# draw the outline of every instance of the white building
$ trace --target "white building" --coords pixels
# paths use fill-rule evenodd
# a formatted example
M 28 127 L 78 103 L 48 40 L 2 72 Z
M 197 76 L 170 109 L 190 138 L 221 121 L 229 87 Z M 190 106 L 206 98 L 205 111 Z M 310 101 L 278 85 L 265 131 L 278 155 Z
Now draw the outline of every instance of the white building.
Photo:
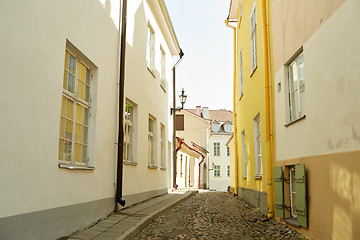
M 233 115 L 231 111 L 227 110 L 209 110 L 209 117 L 212 123 L 210 139 L 209 140 L 209 162 L 210 166 L 209 179 L 209 188 L 214 190 L 221 191 L 227 191 L 230 184 L 231 169 L 230 168 L 230 148 L 226 145 L 232 134 L 233 130 L 233 126 L 232 121 Z
M 34 1 L 1 1 L 0 6 L 0 19 L 2 23 L 1 52 L 0 93 L 0 126 L 2 138 L 0 146 L 0 193 L 0 239 L 57 239 L 95 222 L 113 211 L 115 206 L 118 119 L 119 77 L 120 15 L 122 2 L 113 0 L 73 1 L 38 0 Z M 124 167 L 123 195 L 128 205 L 167 192 L 170 165 L 168 127 L 169 111 L 167 82 L 171 76 L 172 56 L 178 54 L 180 49 L 163 1 L 128 0 L 125 85 L 126 106 L 125 148 L 129 149 Z

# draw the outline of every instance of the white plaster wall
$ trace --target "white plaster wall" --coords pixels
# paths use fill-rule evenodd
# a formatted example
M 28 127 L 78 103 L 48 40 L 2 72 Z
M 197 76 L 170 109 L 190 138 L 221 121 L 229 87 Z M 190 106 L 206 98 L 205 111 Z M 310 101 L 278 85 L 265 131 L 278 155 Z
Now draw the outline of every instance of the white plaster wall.
M 355 0 L 347 0 L 303 45 L 305 76 L 305 112 L 306 118 L 285 128 L 284 126 L 287 114 L 286 109 L 287 102 L 285 100 L 287 78 L 286 67 L 282 67 L 275 75 L 275 86 L 281 83 L 283 89 L 279 92 L 275 88 L 276 128 L 277 149 L 276 150 L 277 160 L 282 160 L 301 157 L 358 150 L 360 149 L 360 99 L 359 95 L 360 83 L 359 79 L 360 73 L 360 32 L 352 29 L 360 29 L 360 16 L 357 12 L 360 8 L 360 2 Z
M 169 93 L 171 89 L 169 85 L 171 81 L 172 54 L 160 29 L 157 21 L 148 5 L 147 1 L 135 0 L 137 1 L 128 1 L 127 50 L 125 80 L 125 92 L 126 98 L 136 104 L 135 116 L 136 114 L 135 126 L 136 130 L 135 141 L 136 148 L 135 153 L 136 166 L 124 165 L 124 196 L 149 191 L 158 190 L 168 188 L 169 172 L 171 169 L 171 162 L 168 150 L 168 141 L 171 141 L 169 131 L 172 130 L 169 126 Z M 156 147 L 155 156 L 157 169 L 148 169 L 148 121 L 149 115 L 153 116 L 156 120 L 156 131 L 155 135 Z M 155 70 L 153 74 L 147 69 L 146 56 L 147 32 L 148 21 L 150 23 L 155 33 Z M 160 85 L 160 61 L 161 57 L 160 44 L 165 51 L 166 67 L 166 79 L 168 83 L 168 88 L 164 91 Z M 161 163 L 160 124 L 165 125 L 165 140 L 166 170 L 161 168 Z
M 118 15 L 119 9 L 109 7 L 118 5 L 115 0 L 107 1 L 107 5 L 95 0 L 62 1 L 36 0 L 34 1 L 2 1 L 0 5 L 1 53 L 0 63 L 2 70 L 0 74 L 0 129 L 2 137 L 0 141 L 0 191 L 2 196 L 0 200 L 0 218 L 25 213 L 114 197 L 115 161 L 115 144 L 117 132 L 116 128 L 118 47 L 118 20 L 110 17 Z M 96 170 L 67 170 L 58 168 L 58 150 L 60 113 L 66 38 L 70 41 L 98 67 L 94 73 L 92 103 L 93 111 L 90 129 L 90 158 Z
M 209 140 L 209 169 L 213 169 L 213 162 L 215 166 L 216 165 L 220 165 L 220 176 L 214 177 L 214 170 L 209 170 L 209 187 L 210 189 L 214 189 L 218 191 L 227 191 L 228 186 L 230 186 L 230 177 L 227 176 L 227 166 L 230 166 L 230 156 L 227 156 L 227 149 L 226 144 L 229 139 L 230 139 L 231 135 L 212 135 Z M 214 142 L 219 142 L 220 144 L 220 156 L 214 156 Z M 230 169 L 230 175 L 231 173 L 231 167 Z

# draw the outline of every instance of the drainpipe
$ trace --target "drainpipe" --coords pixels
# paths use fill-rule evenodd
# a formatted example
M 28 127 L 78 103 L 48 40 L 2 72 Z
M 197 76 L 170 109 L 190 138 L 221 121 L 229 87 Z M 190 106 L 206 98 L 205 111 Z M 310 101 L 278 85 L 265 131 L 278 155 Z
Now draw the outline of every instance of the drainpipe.
M 180 52 L 179 54 L 180 58 L 174 65 L 172 69 L 173 73 L 173 110 L 171 110 L 171 114 L 173 114 L 173 188 L 177 189 L 176 178 L 176 136 L 176 102 L 175 83 L 175 71 L 177 66 L 181 61 L 184 54 L 180 48 Z
M 273 167 L 272 144 L 272 131 L 271 126 L 272 122 L 271 115 L 271 103 L 270 105 L 271 97 L 271 89 L 269 73 L 270 64 L 269 59 L 269 45 L 270 47 L 268 32 L 269 25 L 268 16 L 268 7 L 267 0 L 262 0 L 262 15 L 264 27 L 263 26 L 264 35 L 264 55 L 265 87 L 266 121 L 266 138 L 267 166 L 266 170 L 267 172 L 267 198 L 268 212 L 267 217 L 272 219 L 273 215 L 273 190 L 272 192 L 273 186 Z
M 120 70 L 119 79 L 119 111 L 118 142 L 118 146 L 117 150 L 118 154 L 117 159 L 117 182 L 115 210 L 118 208 L 117 203 L 121 205 L 121 206 L 125 206 L 125 201 L 122 197 L 123 175 L 123 145 L 124 137 L 123 126 L 124 104 L 124 92 L 125 64 L 126 30 L 127 5 L 127 0 L 123 0 L 121 24 L 121 36 L 120 57 L 120 61 L 119 72 Z
M 237 141 L 237 123 L 236 104 L 236 27 L 229 25 L 230 20 L 225 20 L 225 22 L 226 26 L 233 29 L 234 35 L 233 43 L 234 45 L 234 63 L 233 84 L 233 114 L 234 130 L 234 134 L 235 154 L 235 183 L 234 190 L 235 190 L 234 194 L 238 196 L 238 153 L 237 148 L 238 150 Z

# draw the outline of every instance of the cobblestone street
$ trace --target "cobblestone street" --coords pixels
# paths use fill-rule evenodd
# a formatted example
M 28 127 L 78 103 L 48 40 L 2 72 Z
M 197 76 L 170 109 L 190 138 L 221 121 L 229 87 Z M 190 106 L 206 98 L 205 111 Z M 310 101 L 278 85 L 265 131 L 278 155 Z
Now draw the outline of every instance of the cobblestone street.
M 193 240 L 198 239 L 242 239 L 246 240 L 257 239 L 307 239 L 294 230 L 284 225 L 273 220 L 269 220 L 260 214 L 258 210 L 249 205 L 238 197 L 232 196 L 231 194 L 223 192 L 204 192 L 196 194 L 157 219 L 146 228 L 137 236 L 133 239 L 189 239 Z

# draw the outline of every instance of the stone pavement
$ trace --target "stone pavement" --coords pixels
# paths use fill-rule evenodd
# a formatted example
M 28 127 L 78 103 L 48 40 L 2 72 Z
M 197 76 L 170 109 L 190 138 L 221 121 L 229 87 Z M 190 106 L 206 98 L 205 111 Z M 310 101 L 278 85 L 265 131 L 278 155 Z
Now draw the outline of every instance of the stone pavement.
M 145 228 L 134 238 L 135 240 L 144 239 L 150 240 L 157 239 L 188 239 L 192 240 L 201 239 L 241 239 L 246 240 L 259 239 L 263 240 L 270 239 L 306 239 L 293 229 L 273 220 L 269 220 L 256 209 L 244 201 L 239 197 L 223 192 L 200 192 L 172 209 L 167 213 L 163 215 Z
M 139 204 L 124 209 L 115 214 L 112 214 L 105 219 L 100 221 L 94 225 L 84 230 L 76 232 L 68 237 L 62 238 L 62 240 L 66 239 L 71 240 L 120 240 L 131 239 L 135 236 L 145 227 L 155 219 L 166 212 L 171 208 L 185 200 L 198 191 L 188 191 L 180 190 L 151 199 Z

